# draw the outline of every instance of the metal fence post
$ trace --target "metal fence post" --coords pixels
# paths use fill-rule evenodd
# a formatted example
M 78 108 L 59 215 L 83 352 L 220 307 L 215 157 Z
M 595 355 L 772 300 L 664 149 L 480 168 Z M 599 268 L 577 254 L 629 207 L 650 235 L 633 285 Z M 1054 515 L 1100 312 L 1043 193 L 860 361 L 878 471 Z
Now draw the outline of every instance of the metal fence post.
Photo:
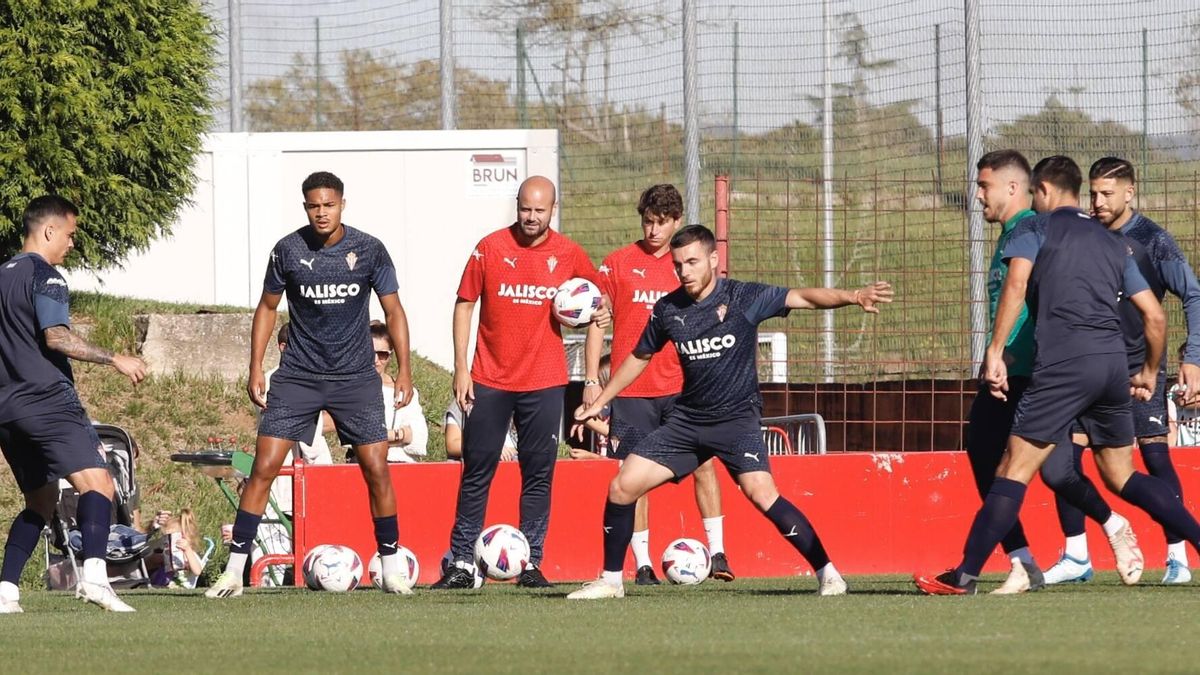
M 228 47 L 230 132 L 244 132 L 242 110 L 243 106 L 242 99 L 242 23 L 239 0 L 228 0 Z
M 977 164 L 983 154 L 983 130 L 980 61 L 980 11 L 979 0 L 965 0 L 965 60 L 966 68 L 965 93 L 967 112 L 966 128 L 967 136 L 967 163 L 963 198 L 968 214 L 968 224 L 970 312 L 970 341 L 972 365 L 972 373 L 977 372 L 984 355 L 987 320 L 986 314 L 987 302 L 985 290 L 986 274 L 984 256 L 984 236 L 982 212 L 974 205 L 973 175 Z
M 689 224 L 701 222 L 700 203 L 700 160 L 697 89 L 696 32 L 695 0 L 682 0 L 683 29 L 682 34 L 684 99 L 685 192 L 686 196 L 685 209 L 685 222 Z
M 822 138 L 823 142 L 822 187 L 823 243 L 823 286 L 834 287 L 834 235 L 833 231 L 834 209 L 833 198 L 834 144 L 832 76 L 833 50 L 832 17 L 830 13 L 830 0 L 822 0 L 823 47 L 823 89 Z M 832 382 L 834 378 L 835 326 L 833 312 L 823 312 L 822 353 L 824 382 Z
M 451 130 L 456 128 L 456 101 L 455 64 L 453 34 L 453 0 L 440 0 L 439 6 L 440 48 L 441 129 Z

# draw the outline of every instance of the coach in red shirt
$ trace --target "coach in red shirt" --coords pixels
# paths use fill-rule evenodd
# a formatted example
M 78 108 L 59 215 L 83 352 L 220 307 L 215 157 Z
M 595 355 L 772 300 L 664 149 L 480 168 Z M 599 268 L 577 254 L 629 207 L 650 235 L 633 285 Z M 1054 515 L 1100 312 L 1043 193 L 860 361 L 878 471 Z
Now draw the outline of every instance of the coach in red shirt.
M 552 315 L 553 298 L 558 285 L 576 276 L 598 282 L 596 270 L 580 246 L 549 228 L 557 202 L 554 184 L 543 176 L 532 176 L 522 183 L 517 196 L 517 222 L 484 237 L 469 256 L 457 294 L 453 324 L 455 359 L 454 396 L 468 414 L 463 433 L 463 469 L 451 542 L 452 563 L 432 589 L 473 589 L 475 576 L 473 546 L 482 528 L 491 480 L 495 474 L 511 417 L 516 426 L 522 483 L 520 528 L 530 542 L 532 565 L 518 576 L 518 585 L 536 588 L 551 586 L 539 569 L 548 524 L 551 482 L 557 454 L 568 369 L 559 324 Z M 467 349 L 472 314 L 477 301 L 481 306 L 474 361 L 468 372 Z M 596 325 L 607 326 L 610 317 L 606 307 L 596 313 Z

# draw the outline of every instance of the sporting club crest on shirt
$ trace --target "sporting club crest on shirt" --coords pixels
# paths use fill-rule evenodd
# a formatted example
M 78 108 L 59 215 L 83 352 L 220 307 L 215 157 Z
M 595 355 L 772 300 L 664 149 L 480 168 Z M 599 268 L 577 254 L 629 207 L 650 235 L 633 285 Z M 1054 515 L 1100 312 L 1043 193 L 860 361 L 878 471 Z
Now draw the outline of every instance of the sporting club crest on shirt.
M 723 322 L 727 312 L 727 305 L 721 303 L 716 309 L 716 313 L 719 321 Z
M 556 256 L 550 256 L 547 260 L 547 265 L 550 272 L 552 273 L 555 269 L 558 263 Z
M 358 258 L 355 252 L 351 251 L 346 255 L 345 259 L 347 263 L 349 270 L 354 270 Z

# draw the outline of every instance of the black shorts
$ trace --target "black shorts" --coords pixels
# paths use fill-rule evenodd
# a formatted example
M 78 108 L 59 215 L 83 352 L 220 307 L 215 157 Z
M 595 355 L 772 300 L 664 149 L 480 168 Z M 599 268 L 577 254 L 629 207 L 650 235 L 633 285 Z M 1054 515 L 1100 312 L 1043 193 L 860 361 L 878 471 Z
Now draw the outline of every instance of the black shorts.
M 678 482 L 696 470 L 698 466 L 714 457 L 719 458 L 734 479 L 740 474 L 758 471 L 770 472 L 767 450 L 764 441 L 759 417 L 746 415 L 718 421 L 695 421 L 675 410 L 667 418 L 664 424 L 637 443 L 628 453 L 646 458 L 670 469 L 674 475 L 674 481 Z
M 1136 399 L 1131 400 L 1132 423 L 1135 437 L 1141 439 L 1168 435 L 1167 392 L 1167 378 L 1165 369 L 1159 371 L 1153 395 L 1149 401 L 1143 401 Z M 1084 427 L 1077 419 L 1072 426 L 1072 433 L 1086 434 Z
M 387 430 L 381 378 L 377 373 L 351 380 L 327 381 L 276 372 L 272 377 L 267 397 L 267 406 L 261 417 L 258 430 L 259 435 L 307 443 L 311 442 L 315 434 L 317 418 L 321 411 L 328 411 L 333 420 L 342 443 L 357 446 L 387 441 Z
M 619 440 L 612 455 L 617 459 L 624 459 L 632 448 L 644 438 L 657 429 L 664 423 L 678 396 L 675 394 L 666 396 L 649 398 L 639 397 L 618 397 L 611 400 L 610 437 Z
M 107 468 L 101 443 L 75 391 L 65 387 L 59 398 L 36 415 L 0 424 L 0 446 L 22 492 L 27 493 L 82 470 L 92 468 Z
M 1107 447 L 1130 445 L 1134 438 L 1128 370 L 1123 353 L 1082 356 L 1034 370 L 1028 389 L 1016 407 L 1011 434 L 1042 444 L 1069 442 L 1071 427 L 1077 418 L 1094 446 Z

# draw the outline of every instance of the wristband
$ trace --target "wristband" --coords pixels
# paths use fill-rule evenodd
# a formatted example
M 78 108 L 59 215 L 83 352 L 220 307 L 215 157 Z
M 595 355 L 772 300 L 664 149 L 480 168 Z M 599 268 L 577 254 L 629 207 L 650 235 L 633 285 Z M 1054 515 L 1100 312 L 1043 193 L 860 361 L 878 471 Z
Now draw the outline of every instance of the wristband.
M 585 379 L 583 383 L 585 387 L 590 386 L 599 386 L 599 384 L 598 380 Z

